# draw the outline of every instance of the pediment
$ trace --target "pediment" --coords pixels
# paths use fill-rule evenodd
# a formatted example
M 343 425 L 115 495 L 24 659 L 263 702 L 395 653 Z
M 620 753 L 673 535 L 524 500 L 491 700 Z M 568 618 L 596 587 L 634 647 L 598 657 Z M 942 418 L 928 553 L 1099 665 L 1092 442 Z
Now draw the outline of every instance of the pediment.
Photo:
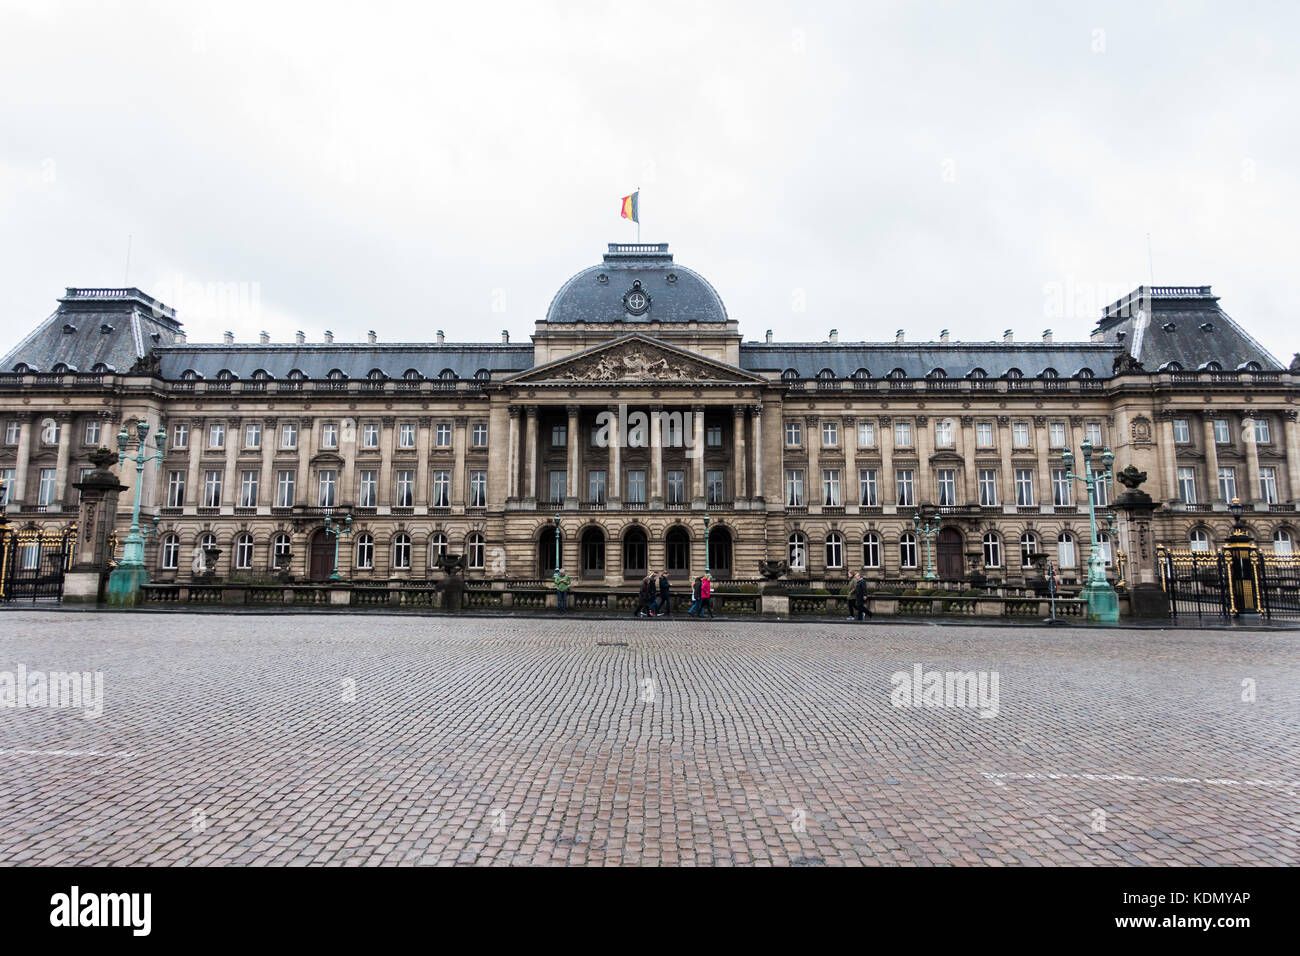
M 520 373 L 507 380 L 514 384 L 605 385 L 611 383 L 684 384 L 710 383 L 731 384 L 763 384 L 764 379 L 740 368 L 693 353 L 640 334 L 630 334 Z

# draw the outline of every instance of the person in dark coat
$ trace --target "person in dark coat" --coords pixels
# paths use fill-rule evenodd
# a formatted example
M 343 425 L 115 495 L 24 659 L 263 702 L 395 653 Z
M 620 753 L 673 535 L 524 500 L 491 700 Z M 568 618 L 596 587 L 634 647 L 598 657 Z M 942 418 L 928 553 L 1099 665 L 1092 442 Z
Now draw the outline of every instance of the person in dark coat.
M 867 600 L 867 583 L 865 577 L 859 574 L 854 587 L 854 594 L 857 604 L 857 620 L 862 620 L 864 616 L 868 617 L 873 616 Z
M 671 614 L 671 606 L 670 581 L 666 571 L 661 571 L 658 581 L 659 601 L 657 608 L 658 614 L 662 616 L 666 616 Z
M 701 582 L 698 577 L 692 580 L 692 603 L 688 611 L 689 615 L 694 616 L 700 613 L 701 605 L 700 588 Z
M 634 613 L 634 617 L 647 616 L 653 616 L 652 602 L 655 594 L 652 575 L 648 575 L 642 580 L 638 595 L 638 602 Z

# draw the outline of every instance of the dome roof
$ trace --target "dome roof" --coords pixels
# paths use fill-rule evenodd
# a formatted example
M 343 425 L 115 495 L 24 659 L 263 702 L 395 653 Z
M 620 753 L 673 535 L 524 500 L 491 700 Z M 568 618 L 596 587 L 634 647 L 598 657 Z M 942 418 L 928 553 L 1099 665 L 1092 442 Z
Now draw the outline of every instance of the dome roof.
M 545 321 L 559 323 L 590 322 L 664 323 L 677 322 L 726 322 L 726 309 L 714 288 L 698 273 L 675 264 L 666 244 L 611 244 L 601 263 L 577 273 L 560 288 L 549 306 Z

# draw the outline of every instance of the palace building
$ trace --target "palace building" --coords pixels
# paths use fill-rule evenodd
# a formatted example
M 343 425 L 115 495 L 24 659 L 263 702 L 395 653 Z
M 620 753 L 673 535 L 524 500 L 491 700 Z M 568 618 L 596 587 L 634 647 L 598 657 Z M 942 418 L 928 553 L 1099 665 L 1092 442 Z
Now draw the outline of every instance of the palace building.
M 660 568 L 682 578 L 708 567 L 715 576 L 754 580 L 761 560 L 783 560 L 810 580 L 833 580 L 861 567 L 882 579 L 917 577 L 925 559 L 912 517 L 924 510 L 940 523 L 933 550 L 939 578 L 957 582 L 974 569 L 1010 585 L 1023 580 L 1036 555 L 1049 555 L 1066 581 L 1081 579 L 1090 543 L 1088 508 L 1061 457 L 1085 442 L 1114 451 L 1116 471 L 1131 464 L 1148 474 L 1144 489 L 1163 506 L 1153 519 L 1155 540 L 1180 549 L 1213 550 L 1233 525 L 1227 504 L 1240 497 L 1245 524 L 1261 547 L 1290 551 L 1298 530 L 1300 363 L 1283 366 L 1225 312 L 1209 287 L 1142 287 L 1105 310 L 1087 341 L 1056 341 L 1049 330 L 1027 342 L 1007 332 L 1001 341 L 912 340 L 903 332 L 874 342 L 875 328 L 832 330 L 821 341 L 746 340 L 715 288 L 659 244 L 611 244 L 601 261 L 562 284 L 529 342 L 427 343 L 336 342 L 328 331 L 319 340 L 189 343 L 174 310 L 137 289 L 68 288 L 55 310 L 0 362 L 1 465 L 9 525 L 57 529 L 73 522 L 88 452 L 115 445 L 118 429 L 142 417 L 167 435 L 162 469 L 145 468 L 142 491 L 148 567 L 155 580 L 188 579 L 197 547 L 220 547 L 218 576 L 268 575 L 283 555 L 299 579 L 322 579 L 333 569 L 335 540 L 322 527 L 325 515 L 351 515 L 350 534 L 339 543 L 339 573 L 352 582 L 434 579 L 439 555 L 464 554 L 469 578 L 534 582 L 555 570 L 558 521 L 562 563 L 576 580 L 616 587 Z M 1114 487 L 1100 488 L 1101 548 L 1113 565 L 1109 534 Z M 118 501 L 119 536 L 129 526 L 132 491 Z

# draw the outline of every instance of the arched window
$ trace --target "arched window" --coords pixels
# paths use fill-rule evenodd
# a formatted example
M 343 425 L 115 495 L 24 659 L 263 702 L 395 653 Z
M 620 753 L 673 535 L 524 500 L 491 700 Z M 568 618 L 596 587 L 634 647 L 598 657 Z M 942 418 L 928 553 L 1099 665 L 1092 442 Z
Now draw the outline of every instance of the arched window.
M 271 380 L 272 377 L 268 371 L 259 368 L 254 371 L 251 377 L 254 381 L 266 381 Z
M 863 566 L 870 568 L 879 568 L 881 564 L 881 543 L 879 535 L 874 532 L 869 532 L 864 536 L 862 560 Z
M 202 549 L 215 548 L 217 545 L 217 540 L 215 534 L 208 532 L 199 537 L 198 547 Z
M 1000 539 L 994 532 L 986 532 L 983 537 L 983 555 L 985 568 L 1000 568 L 1002 564 L 1001 545 Z
M 905 371 L 901 368 L 896 367 L 889 372 L 888 377 L 895 380 L 905 379 L 907 376 Z
M 194 369 L 187 369 L 182 373 L 181 378 L 184 381 L 197 381 L 201 377 Z
M 228 382 L 233 381 L 236 377 L 234 373 L 228 369 L 223 369 L 218 372 L 217 381 L 222 382 Z
M 467 544 L 468 568 L 472 570 L 483 570 L 485 566 L 485 541 L 482 533 L 474 532 L 467 537 Z
M 581 570 L 584 577 L 600 577 L 604 575 L 605 569 L 605 540 L 603 532 L 599 527 L 589 526 L 582 533 L 579 546 Z
M 858 380 L 869 380 L 871 377 L 869 370 L 865 368 L 857 368 L 853 374 L 853 379 Z
M 439 379 L 446 381 L 454 381 L 458 379 L 457 373 L 452 368 L 444 368 L 439 374 Z
M 822 368 L 817 375 L 818 380 L 833 380 L 835 376 L 834 372 L 829 368 Z
M 168 534 L 162 539 L 160 559 L 160 566 L 162 570 L 177 571 L 179 564 L 180 538 L 175 534 Z
M 827 537 L 825 543 L 826 568 L 843 568 L 843 536 L 837 532 L 831 532 Z
M 1075 377 L 1081 379 L 1091 379 L 1095 377 L 1093 370 L 1087 367 L 1083 367 L 1077 372 Z
M 929 379 L 943 379 L 947 377 L 946 371 L 943 368 L 937 367 L 928 372 L 926 377 Z
M 918 567 L 918 553 L 916 536 L 911 532 L 904 532 L 899 538 L 899 549 L 900 567 L 906 569 L 914 569 Z
M 306 377 L 304 372 L 296 368 L 289 371 L 287 379 L 291 381 L 303 381 Z
M 788 368 L 783 371 L 781 376 L 782 380 L 787 381 L 795 380 L 799 378 L 799 374 L 797 370 L 793 368 Z
M 237 570 L 249 570 L 253 568 L 254 548 L 254 543 L 252 535 L 247 533 L 242 533 L 236 537 L 235 548 L 235 566 Z
M 1111 541 L 1109 534 L 1105 532 L 1098 532 L 1097 539 L 1098 552 L 1102 558 L 1105 566 L 1110 567 L 1112 562 Z
M 801 532 L 794 532 L 788 538 L 788 563 L 791 571 L 805 571 L 807 567 L 807 543 L 805 535 Z
M 387 377 L 381 369 L 373 368 L 367 374 L 368 379 L 372 381 L 382 380 Z
M 1062 568 L 1075 568 L 1077 564 L 1077 554 L 1074 536 L 1069 532 L 1062 532 L 1057 540 L 1058 566 Z
M 626 531 L 623 538 L 623 571 L 625 576 L 631 577 L 644 576 L 647 570 L 647 539 L 645 531 L 638 526 L 633 526 Z
M 983 368 L 978 367 L 974 368 L 968 373 L 967 378 L 974 379 L 983 379 L 987 378 L 987 372 Z
M 1055 379 L 1059 377 L 1058 373 L 1054 368 L 1048 367 L 1041 374 L 1041 378 L 1046 379 Z
M 446 554 L 448 549 L 448 540 L 446 535 L 441 532 L 435 532 L 430 536 L 429 543 L 429 561 L 430 567 L 436 567 L 439 558 Z
M 1250 372 L 1256 372 L 1261 371 L 1261 364 L 1256 361 L 1249 361 L 1242 366 L 1243 370 Z
M 272 568 L 287 566 L 291 552 L 291 539 L 289 534 L 281 532 L 274 536 L 272 544 Z
M 1274 531 L 1272 536 L 1273 548 L 1274 553 L 1280 555 L 1288 555 L 1292 554 L 1292 537 L 1290 531 L 1284 528 L 1279 528 Z
M 327 376 L 329 380 L 344 380 L 348 377 L 343 371 L 337 368 L 329 370 Z
M 484 368 L 479 368 L 474 375 L 474 379 L 480 381 L 485 381 L 490 380 L 491 375 L 488 369 Z
M 362 533 L 357 536 L 356 543 L 356 570 L 369 570 L 374 568 L 374 537 L 368 533 Z
M 1206 370 L 1214 372 L 1221 371 L 1222 367 L 1220 363 L 1216 361 L 1208 361 L 1201 367 Z
M 1034 558 L 1039 552 L 1039 543 L 1036 535 L 1031 532 L 1025 532 L 1020 536 L 1021 564 L 1021 568 L 1029 568 L 1033 566 Z
M 1023 372 L 1017 368 L 1013 367 L 1008 369 L 1005 375 L 1006 379 L 1019 379 L 1023 378 Z
M 1208 552 L 1210 549 L 1210 540 L 1208 532 L 1202 529 L 1194 529 L 1190 532 L 1189 539 L 1189 546 L 1192 551 L 1201 552 Z
M 419 380 L 423 378 L 422 374 L 417 370 L 413 368 L 408 368 L 403 374 L 403 379 L 410 381 Z
M 393 538 L 392 547 L 392 566 L 394 570 L 409 570 L 411 566 L 411 540 L 409 535 L 403 532 L 398 534 Z
M 108 373 L 113 371 L 112 367 L 104 363 L 100 362 L 93 365 L 91 369 L 91 373 L 99 374 Z
M 1162 364 L 1156 371 L 1165 371 L 1174 372 L 1183 370 L 1183 366 L 1178 361 L 1170 361 Z
M 690 538 L 684 527 L 676 526 L 669 529 L 665 536 L 665 559 L 666 567 L 670 574 L 689 574 L 690 568 Z

